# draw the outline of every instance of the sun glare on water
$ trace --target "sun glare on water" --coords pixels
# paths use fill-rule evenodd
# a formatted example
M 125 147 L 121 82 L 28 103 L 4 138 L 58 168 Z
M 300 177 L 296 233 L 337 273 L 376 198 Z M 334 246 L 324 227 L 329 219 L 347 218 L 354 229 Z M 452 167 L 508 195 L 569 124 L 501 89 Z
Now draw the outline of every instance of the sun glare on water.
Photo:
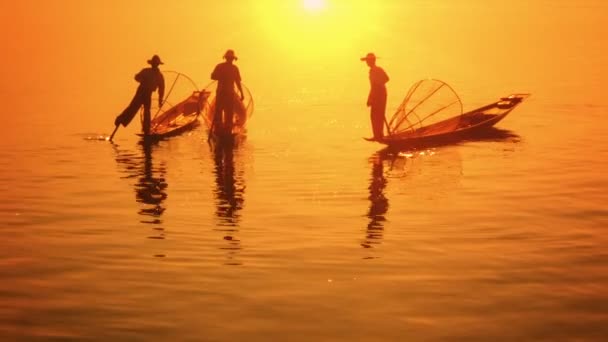
M 326 5 L 325 1 L 323 0 L 303 0 L 303 6 L 306 11 L 311 12 L 319 12 L 324 9 L 325 9 Z

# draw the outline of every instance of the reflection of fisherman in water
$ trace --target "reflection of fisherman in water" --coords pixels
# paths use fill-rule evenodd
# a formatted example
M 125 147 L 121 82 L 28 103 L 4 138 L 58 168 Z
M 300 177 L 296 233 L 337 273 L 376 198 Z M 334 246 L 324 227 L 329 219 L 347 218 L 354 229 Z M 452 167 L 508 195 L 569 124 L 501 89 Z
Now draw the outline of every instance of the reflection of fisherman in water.
M 384 191 L 387 184 L 387 181 L 384 174 L 383 161 L 381 155 L 377 153 L 370 158 L 370 162 L 372 165 L 372 171 L 369 188 L 369 194 L 370 206 L 367 216 L 370 220 L 367 226 L 365 241 L 361 245 L 365 248 L 371 248 L 373 244 L 379 243 L 382 238 L 384 228 L 385 216 L 389 208 L 388 200 L 385 196 Z
M 152 146 L 148 143 L 143 143 L 142 147 L 144 154 L 144 167 L 136 185 L 136 195 L 137 201 L 154 206 L 150 208 L 144 208 L 140 210 L 140 214 L 145 215 L 150 215 L 154 217 L 160 217 L 165 209 L 161 206 L 162 202 L 166 199 L 167 195 L 164 190 L 168 187 L 162 174 L 155 177 L 153 173 L 155 171 L 164 172 L 164 169 L 154 170 L 152 162 Z
M 214 168 L 216 187 L 214 191 L 216 199 L 216 216 L 219 221 L 217 230 L 224 233 L 224 240 L 229 241 L 229 246 L 222 248 L 233 251 L 241 249 L 240 242 L 235 236 L 238 231 L 238 227 L 240 219 L 240 215 L 239 211 L 243 208 L 244 198 L 244 182 L 242 173 L 235 171 L 234 154 L 235 147 L 233 143 L 227 142 L 213 145 Z M 232 261 L 228 264 L 238 264 L 240 263 Z M 230 260 L 234 256 L 230 253 Z
M 389 179 L 395 192 L 391 191 L 391 215 L 396 217 L 395 221 L 404 218 L 405 212 L 410 213 L 409 216 L 417 215 L 416 210 L 422 208 L 426 209 L 429 205 L 434 206 L 440 206 L 444 203 L 451 203 L 460 186 L 463 173 L 462 163 L 458 148 L 447 148 L 438 151 L 434 149 L 418 150 L 394 150 L 387 148 L 377 152 L 368 159 L 371 166 L 371 175 L 369 183 L 369 209 L 366 214 L 367 218 L 366 235 L 360 246 L 367 248 L 378 247 L 382 239 L 388 216 L 389 203 L 387 191 Z
M 165 209 L 161 204 L 167 197 L 166 190 L 167 184 L 163 175 L 165 171 L 163 166 L 155 168 L 153 164 L 152 155 L 152 149 L 153 145 L 149 143 L 141 143 L 142 155 L 117 150 L 116 162 L 125 169 L 122 170 L 126 175 L 121 178 L 138 178 L 135 187 L 136 201 L 145 205 L 137 212 L 141 215 L 148 218 L 140 222 L 159 225 L 163 222 L 159 220 Z M 164 239 L 164 228 L 156 227 L 155 230 L 161 232 L 161 235 L 150 236 L 150 238 L 157 239 Z
M 217 201 L 217 209 L 216 213 L 221 225 L 230 226 L 238 226 L 240 216 L 238 212 L 243 206 L 243 196 L 244 188 L 242 184 L 242 179 L 235 179 L 234 147 L 227 143 L 216 144 L 213 149 L 214 150 L 215 174 L 216 186 L 215 193 Z

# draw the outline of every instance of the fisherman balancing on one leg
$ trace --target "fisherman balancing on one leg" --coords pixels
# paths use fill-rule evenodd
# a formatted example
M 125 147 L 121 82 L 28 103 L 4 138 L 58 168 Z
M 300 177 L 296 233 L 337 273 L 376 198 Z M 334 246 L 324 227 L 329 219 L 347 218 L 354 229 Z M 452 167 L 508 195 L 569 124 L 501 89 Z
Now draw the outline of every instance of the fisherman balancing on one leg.
M 147 63 L 152 67 L 145 68 L 135 75 L 135 80 L 140 83 L 136 93 L 128 107 L 122 113 L 116 117 L 115 122 L 116 128 L 110 139 L 111 141 L 113 136 L 120 124 L 126 127 L 132 120 L 143 104 L 144 111 L 143 115 L 142 130 L 145 136 L 150 135 L 151 110 L 151 99 L 152 93 L 158 89 L 158 104 L 161 108 L 163 102 L 165 82 L 162 74 L 158 67 L 162 62 L 158 55 L 154 55 Z

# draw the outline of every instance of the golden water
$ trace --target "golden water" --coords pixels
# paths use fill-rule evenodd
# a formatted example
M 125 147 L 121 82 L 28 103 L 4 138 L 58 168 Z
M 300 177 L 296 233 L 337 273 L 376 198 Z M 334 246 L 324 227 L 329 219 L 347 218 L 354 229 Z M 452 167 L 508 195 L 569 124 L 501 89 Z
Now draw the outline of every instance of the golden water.
M 1 5 L 0 95 L 5 131 L 0 142 L 0 336 L 2 340 L 39 339 L 244 341 L 249 340 L 604 340 L 608 334 L 608 237 L 607 128 L 604 79 L 608 76 L 606 24 L 607 5 L 601 1 L 432 1 L 326 1 L 326 8 L 307 11 L 300 1 L 81 2 L 68 0 L 48 3 L 29 1 Z M 246 140 L 231 152 L 218 155 L 207 145 L 204 127 L 146 148 L 137 143 L 138 123 L 119 129 L 114 144 L 87 138 L 111 133 L 114 118 L 127 104 L 135 89 L 134 75 L 155 52 L 165 61 L 164 69 L 184 72 L 202 86 L 227 47 L 236 50 L 243 79 L 254 95 L 256 107 Z M 493 141 L 475 141 L 386 158 L 377 146 L 360 138 L 371 135 L 365 103 L 368 87 L 366 66 L 357 59 L 372 50 L 389 74 L 389 112 L 395 109 L 411 83 L 429 76 L 447 81 L 461 95 L 466 111 L 514 92 L 529 92 L 533 95 L 497 126 L 510 131 L 510 137 Z

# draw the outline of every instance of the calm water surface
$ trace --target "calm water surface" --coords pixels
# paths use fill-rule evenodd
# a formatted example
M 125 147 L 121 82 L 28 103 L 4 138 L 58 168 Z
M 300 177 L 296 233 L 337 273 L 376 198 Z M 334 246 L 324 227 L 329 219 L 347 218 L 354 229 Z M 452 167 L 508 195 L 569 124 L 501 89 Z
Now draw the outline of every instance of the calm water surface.
M 194 341 L 347 340 L 605 340 L 608 336 L 608 184 L 605 173 L 608 168 L 607 119 L 602 80 L 608 76 L 600 52 L 560 52 L 556 63 L 533 63 L 525 73 L 508 72 L 502 77 L 488 77 L 487 73 L 449 73 L 468 110 L 515 91 L 534 94 L 502 122 L 491 137 L 433 149 L 386 154 L 382 147 L 362 140 L 370 131 L 364 103 L 367 70 L 355 60 L 349 79 L 332 73 L 329 81 L 310 88 L 306 76 L 294 74 L 292 93 L 270 92 L 267 82 L 249 82 L 257 105 L 247 136 L 233 148 L 214 148 L 207 143 L 205 127 L 149 146 L 142 146 L 135 135 L 137 124 L 119 130 L 114 144 L 89 138 L 110 132 L 116 106 L 101 106 L 112 113 L 84 113 L 78 99 L 83 90 L 74 88 L 68 102 L 37 111 L 42 104 L 25 91 L 15 93 L 12 100 L 25 102 L 9 120 L 15 133 L 0 142 L 0 220 L 0 335 L 3 340 L 67 339 L 82 340 L 190 340 Z M 386 65 L 392 66 L 391 112 L 417 75 L 397 67 L 398 61 L 387 58 Z M 557 71 L 568 60 L 587 73 L 569 69 L 562 80 Z M 551 60 L 551 55 L 530 55 L 534 61 Z M 122 108 L 130 93 L 112 101 Z M 586 37 L 588 45 L 599 44 L 598 37 Z M 242 74 L 256 74 L 242 66 Z

